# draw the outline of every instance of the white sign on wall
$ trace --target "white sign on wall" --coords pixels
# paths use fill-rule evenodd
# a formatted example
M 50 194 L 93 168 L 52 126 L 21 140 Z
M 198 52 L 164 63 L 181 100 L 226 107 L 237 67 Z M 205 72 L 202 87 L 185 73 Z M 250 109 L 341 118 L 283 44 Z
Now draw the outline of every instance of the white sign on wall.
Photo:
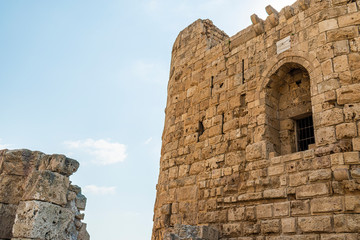
M 281 40 L 276 43 L 277 47 L 277 54 L 279 54 L 291 48 L 291 41 L 290 36 L 287 37 Z

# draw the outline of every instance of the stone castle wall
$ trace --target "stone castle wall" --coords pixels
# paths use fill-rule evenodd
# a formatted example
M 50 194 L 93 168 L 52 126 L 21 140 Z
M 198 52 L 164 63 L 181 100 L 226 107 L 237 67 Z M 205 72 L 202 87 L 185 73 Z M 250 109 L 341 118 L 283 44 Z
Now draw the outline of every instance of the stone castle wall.
M 52 240 L 56 239 L 67 240 L 88 240 L 89 236 L 86 230 L 86 224 L 80 221 L 85 217 L 81 211 L 85 209 L 86 201 L 85 196 L 81 194 L 81 189 L 69 181 L 69 176 L 76 172 L 79 166 L 78 162 L 63 155 L 49 155 L 39 152 L 34 152 L 27 150 L 2 150 L 0 153 L 0 239 L 25 240 L 35 239 L 38 240 Z
M 251 16 L 253 24 L 230 38 L 208 20 L 198 20 L 182 31 L 177 38 L 173 47 L 159 175 L 154 213 L 153 240 L 198 238 L 203 239 L 259 240 L 296 239 L 360 239 L 360 38 L 359 34 L 360 20 L 360 0 L 299 0 L 291 6 L 287 6 L 278 12 L 270 6 L 265 8 L 269 15 L 266 20 Z M 298 121 L 304 117 L 313 120 L 314 140 L 303 149 L 299 141 Z M 197 230 L 205 228 L 217 231 L 218 236 L 202 237 Z

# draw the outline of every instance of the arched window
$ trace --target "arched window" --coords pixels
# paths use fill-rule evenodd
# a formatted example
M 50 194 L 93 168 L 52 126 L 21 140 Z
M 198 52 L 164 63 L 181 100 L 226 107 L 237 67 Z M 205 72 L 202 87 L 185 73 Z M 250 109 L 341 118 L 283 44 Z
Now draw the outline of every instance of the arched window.
M 307 150 L 311 144 L 315 144 L 312 116 L 312 110 L 310 88 L 310 79 L 308 71 L 302 66 L 296 63 L 286 63 L 279 68 L 270 78 L 270 81 L 266 88 L 268 123 L 270 140 L 268 139 L 273 145 L 276 152 L 281 155 L 289 154 L 294 152 Z

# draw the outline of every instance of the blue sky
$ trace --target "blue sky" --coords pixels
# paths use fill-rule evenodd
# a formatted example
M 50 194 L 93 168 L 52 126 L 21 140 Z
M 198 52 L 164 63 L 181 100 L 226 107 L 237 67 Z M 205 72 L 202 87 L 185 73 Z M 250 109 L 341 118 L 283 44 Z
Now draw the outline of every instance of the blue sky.
M 47 153 L 61 153 L 80 161 L 81 167 L 71 178 L 74 184 L 81 186 L 88 199 L 85 221 L 88 225 L 88 230 L 93 240 L 138 240 L 151 239 L 152 215 L 156 192 L 155 188 L 158 172 L 168 76 L 172 45 L 178 33 L 198 18 L 209 18 L 221 29 L 231 36 L 250 25 L 250 15 L 254 13 L 266 18 L 265 7 L 269 4 L 279 10 L 284 6 L 292 4 L 293 0 L 256 0 L 250 1 L 228 0 L 183 0 L 179 1 L 151 0 L 126 1 L 118 0 L 63 0 L 59 1 L 39 0 L 1 0 L 0 5 L 0 99 L 2 105 L 0 123 L 0 148 L 26 148 Z

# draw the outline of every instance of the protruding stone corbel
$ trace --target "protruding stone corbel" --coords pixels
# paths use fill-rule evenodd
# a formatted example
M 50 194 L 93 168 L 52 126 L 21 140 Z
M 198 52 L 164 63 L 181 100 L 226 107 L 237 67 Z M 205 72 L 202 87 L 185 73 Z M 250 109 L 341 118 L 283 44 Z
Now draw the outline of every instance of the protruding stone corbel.
M 304 11 L 305 10 L 309 8 L 310 6 L 310 0 L 299 0 L 299 5 L 300 9 Z
M 290 6 L 286 6 L 285 8 L 284 6 L 284 10 L 285 18 L 288 19 L 289 19 L 294 16 L 294 9 Z
M 277 26 L 279 23 L 279 19 L 277 10 L 275 9 L 270 5 L 268 5 L 265 9 L 269 16 L 268 18 L 270 23 L 273 27 Z
M 269 5 L 265 8 L 268 15 L 274 14 L 278 15 L 278 11 L 275 9 L 270 5 Z
M 264 33 L 264 24 L 263 20 L 259 18 L 256 14 L 252 14 L 254 15 L 251 15 L 251 20 L 253 24 L 253 28 L 257 36 L 263 33 Z

